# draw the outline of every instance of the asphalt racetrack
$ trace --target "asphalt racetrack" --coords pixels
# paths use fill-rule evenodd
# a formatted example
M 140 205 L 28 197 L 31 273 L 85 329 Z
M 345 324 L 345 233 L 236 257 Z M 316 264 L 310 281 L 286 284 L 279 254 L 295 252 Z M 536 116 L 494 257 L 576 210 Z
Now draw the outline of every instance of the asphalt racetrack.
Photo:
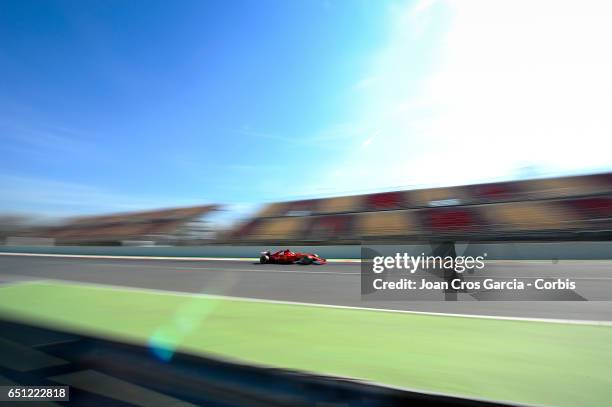
M 480 315 L 506 317 L 598 321 L 612 321 L 612 303 L 608 301 L 459 301 L 455 302 L 433 301 L 362 301 L 360 291 L 360 265 L 356 263 L 331 263 L 323 266 L 281 265 L 263 265 L 246 260 L 224 261 L 205 260 L 194 261 L 116 259 L 37 257 L 2 255 L 0 259 L 0 284 L 26 280 L 57 280 L 172 291 L 209 294 L 306 303 L 455 314 Z M 500 276 L 513 276 L 571 277 L 580 281 L 581 286 L 596 294 L 609 291 L 612 284 L 612 261 L 561 261 L 557 263 L 533 261 L 505 261 L 501 262 L 491 262 L 486 266 L 490 274 Z

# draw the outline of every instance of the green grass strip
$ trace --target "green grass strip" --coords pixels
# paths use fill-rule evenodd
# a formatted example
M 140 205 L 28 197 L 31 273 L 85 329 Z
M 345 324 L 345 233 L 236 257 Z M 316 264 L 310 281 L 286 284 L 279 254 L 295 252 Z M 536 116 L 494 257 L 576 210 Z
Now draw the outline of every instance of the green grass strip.
M 0 313 L 21 320 L 43 322 L 82 332 L 133 341 L 153 343 L 171 349 L 177 349 L 285 368 L 359 378 L 407 388 L 531 404 L 569 406 L 593 406 L 607 404 L 612 398 L 612 327 L 438 316 L 315 307 L 235 300 L 58 283 L 27 283 L 0 287 Z

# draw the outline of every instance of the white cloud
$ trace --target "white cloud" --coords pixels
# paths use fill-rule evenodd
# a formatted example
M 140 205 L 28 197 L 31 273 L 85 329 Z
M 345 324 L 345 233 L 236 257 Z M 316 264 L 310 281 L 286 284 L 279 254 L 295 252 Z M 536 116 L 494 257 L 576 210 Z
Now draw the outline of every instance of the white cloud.
M 609 150 L 612 119 L 609 114 L 612 94 L 612 53 L 608 44 L 612 31 L 609 21 L 612 16 L 612 7 L 606 2 L 575 2 L 551 1 L 517 2 L 463 1 L 452 3 L 455 15 L 445 43 L 443 65 L 429 78 L 423 96 L 437 112 L 424 126 L 423 130 L 430 138 L 449 144 L 447 151 L 462 151 L 478 160 L 487 156 L 496 157 L 487 170 L 492 174 L 502 175 L 523 162 L 533 163 L 551 171 L 568 171 L 610 165 L 612 161 L 605 151 Z M 474 165 L 470 173 L 479 171 Z M 460 165 L 459 159 L 450 161 Z
M 371 69 L 364 77 L 378 79 L 357 84 L 360 91 L 354 114 L 355 126 L 370 131 L 375 128 L 382 131 L 375 144 L 365 139 L 361 149 L 354 149 L 337 159 L 326 180 L 317 185 L 323 191 L 329 186 L 337 186 L 337 192 L 421 185 L 461 184 L 516 177 L 524 166 L 536 166 L 542 175 L 552 175 L 612 167 L 609 151 L 612 150 L 612 116 L 609 111 L 612 104 L 612 50 L 608 43 L 612 35 L 612 3 L 602 2 L 461 0 L 447 3 L 431 2 L 409 3 L 402 8 L 393 8 L 390 14 L 388 41 L 372 58 Z M 439 27 L 448 17 L 448 23 L 443 30 Z

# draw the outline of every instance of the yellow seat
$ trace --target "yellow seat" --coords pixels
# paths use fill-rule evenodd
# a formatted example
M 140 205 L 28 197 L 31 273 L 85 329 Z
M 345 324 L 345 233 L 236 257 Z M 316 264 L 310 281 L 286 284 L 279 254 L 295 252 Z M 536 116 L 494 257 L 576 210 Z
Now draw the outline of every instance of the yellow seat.
M 285 214 L 285 210 L 286 204 L 284 203 L 273 203 L 267 205 L 259 211 L 255 217 L 258 218 L 270 217 L 277 216 L 281 216 Z
M 283 217 L 281 218 L 275 218 L 262 220 L 262 221 L 253 231 L 250 235 L 251 238 L 258 240 L 286 239 L 299 238 L 303 230 L 304 218 L 302 217 Z
M 334 198 L 324 199 L 320 201 L 320 213 L 331 213 L 352 212 L 357 211 L 361 209 L 361 204 L 362 196 L 349 196 L 345 197 L 340 197 Z
M 415 220 L 410 211 L 399 210 L 399 211 L 368 212 L 357 215 L 355 227 L 355 233 L 359 236 L 391 236 L 415 234 L 417 229 Z
M 514 202 L 501 204 L 485 205 L 481 207 L 482 212 L 489 223 L 494 229 L 511 230 L 545 230 L 562 229 L 566 227 L 567 221 L 571 218 L 571 214 L 560 205 L 554 202 Z

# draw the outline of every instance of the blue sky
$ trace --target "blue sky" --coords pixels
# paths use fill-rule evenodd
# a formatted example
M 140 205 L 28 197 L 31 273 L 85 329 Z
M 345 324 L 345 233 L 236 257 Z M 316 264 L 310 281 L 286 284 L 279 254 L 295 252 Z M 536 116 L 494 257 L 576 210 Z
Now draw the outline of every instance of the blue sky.
M 601 150 L 612 128 L 606 106 L 610 101 L 612 63 L 607 45 L 609 9 L 604 3 L 579 9 L 572 3 L 544 2 L 529 6 L 509 2 L 492 8 L 487 2 L 383 1 L 83 1 L 4 1 L 0 3 L 0 100 L 0 210 L 62 216 L 215 202 L 228 204 L 239 213 L 263 202 L 416 186 L 465 183 L 520 177 L 526 168 L 543 176 L 607 169 L 611 161 Z

